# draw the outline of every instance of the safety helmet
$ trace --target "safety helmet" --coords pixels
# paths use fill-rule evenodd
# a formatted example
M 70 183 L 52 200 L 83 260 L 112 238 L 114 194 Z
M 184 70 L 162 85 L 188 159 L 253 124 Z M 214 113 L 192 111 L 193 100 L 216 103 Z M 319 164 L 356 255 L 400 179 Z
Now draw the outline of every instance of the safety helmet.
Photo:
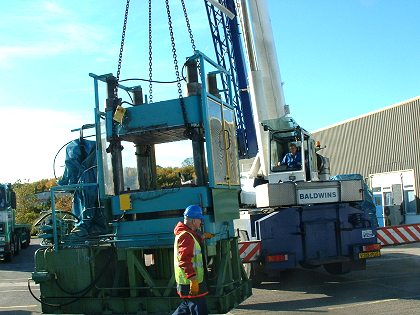
M 191 205 L 187 207 L 184 212 L 184 216 L 189 218 L 192 219 L 199 219 L 203 220 L 204 218 L 203 214 L 202 213 L 202 209 L 200 206 L 196 205 Z

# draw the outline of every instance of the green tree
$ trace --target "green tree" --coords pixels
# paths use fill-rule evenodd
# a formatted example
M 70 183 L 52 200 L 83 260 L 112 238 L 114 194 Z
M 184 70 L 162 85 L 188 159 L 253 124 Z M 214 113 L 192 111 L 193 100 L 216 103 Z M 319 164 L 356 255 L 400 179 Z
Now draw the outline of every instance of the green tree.
M 190 180 L 195 177 L 194 166 L 192 165 L 188 165 L 181 167 L 163 167 L 157 166 L 157 183 L 158 187 L 162 188 L 177 187 L 181 186 L 181 181 L 180 174 L 182 174 L 185 181 Z
M 15 192 L 17 201 L 16 218 L 18 223 L 32 224 L 39 218 L 41 211 L 47 211 L 51 209 L 51 201 L 48 193 L 52 187 L 57 185 L 56 179 L 42 179 L 42 180 L 30 183 L 24 183 L 18 181 L 12 185 Z M 157 166 L 157 183 L 158 187 L 162 188 L 181 187 L 180 173 L 182 174 L 185 180 L 192 180 L 195 176 L 193 161 L 192 157 L 182 161 L 182 167 L 163 167 Z M 72 205 L 72 196 L 68 194 L 57 194 L 55 208 L 60 210 L 71 211 Z M 126 186 L 132 188 L 137 188 L 137 170 L 134 168 L 128 168 L 125 170 Z
M 194 164 L 193 158 L 191 157 L 187 158 L 181 163 L 181 165 L 182 167 L 193 166 Z
M 39 218 L 41 211 L 48 211 L 51 207 L 51 201 L 48 193 L 52 186 L 56 186 L 56 179 L 44 179 L 31 183 L 23 183 L 18 181 L 12 185 L 16 195 L 17 206 L 16 207 L 16 221 L 19 223 L 32 224 Z M 71 211 L 72 205 L 72 195 L 56 195 L 56 209 Z
M 62 195 L 58 195 L 55 200 L 55 208 L 59 210 L 63 210 L 66 211 L 71 212 L 72 208 L 73 198 L 73 196 L 69 194 L 66 194 Z
M 22 183 L 19 181 L 13 184 L 13 188 L 16 194 L 17 205 L 16 214 L 16 222 L 21 223 L 33 224 L 35 220 L 39 217 L 40 212 L 47 209 L 47 206 L 40 202 L 35 193 L 36 193 L 39 183 L 40 182 L 30 183 Z
M 158 187 L 163 188 L 177 187 L 181 185 L 179 174 L 179 168 L 173 167 L 168 167 L 164 168 L 159 166 L 157 168 L 157 183 Z

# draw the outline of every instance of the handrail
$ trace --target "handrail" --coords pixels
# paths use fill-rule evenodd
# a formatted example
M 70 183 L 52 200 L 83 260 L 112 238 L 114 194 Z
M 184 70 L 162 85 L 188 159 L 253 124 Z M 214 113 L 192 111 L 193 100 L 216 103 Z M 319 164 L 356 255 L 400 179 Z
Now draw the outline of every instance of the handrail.
M 52 215 L 51 213 L 53 224 L 53 231 L 54 247 L 54 251 L 58 253 L 58 247 L 57 226 L 56 218 L 55 199 L 55 192 L 64 192 L 68 191 L 81 190 L 86 187 L 90 187 L 97 186 L 97 183 L 81 183 L 79 184 L 73 184 L 62 186 L 57 186 L 51 187 L 50 191 L 51 193 L 51 207 Z

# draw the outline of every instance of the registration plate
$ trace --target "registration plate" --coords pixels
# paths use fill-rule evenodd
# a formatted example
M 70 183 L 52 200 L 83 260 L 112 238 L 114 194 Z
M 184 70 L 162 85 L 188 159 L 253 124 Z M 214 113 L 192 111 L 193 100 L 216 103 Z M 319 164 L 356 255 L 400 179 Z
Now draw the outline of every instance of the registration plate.
M 370 258 L 379 257 L 381 256 L 381 252 L 379 251 L 374 251 L 370 252 L 363 252 L 359 253 L 359 258 L 362 259 Z

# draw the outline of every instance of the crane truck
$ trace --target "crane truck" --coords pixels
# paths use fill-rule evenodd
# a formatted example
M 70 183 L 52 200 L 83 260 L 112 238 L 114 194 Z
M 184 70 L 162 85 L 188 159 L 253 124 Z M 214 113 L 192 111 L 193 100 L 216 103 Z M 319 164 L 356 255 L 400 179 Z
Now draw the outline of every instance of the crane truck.
M 31 225 L 25 224 L 20 224 L 16 223 L 16 195 L 12 188 L 12 184 L 0 184 L 0 258 L 6 262 L 11 262 L 14 256 L 19 254 L 20 249 L 29 247 L 30 241 Z
M 235 221 L 235 227 L 241 239 L 240 248 L 242 261 L 250 264 L 247 269 L 250 275 L 257 279 L 257 274 L 278 275 L 280 271 L 301 266 L 311 268 L 323 265 L 328 272 L 338 274 L 366 268 L 366 259 L 380 256 L 380 246 L 376 238 L 376 221 L 371 196 L 361 175 L 343 175 L 330 178 L 328 159 L 318 153 L 323 148 L 313 139 L 312 135 L 298 124 L 289 114 L 285 102 L 269 15 L 265 1 L 240 1 L 226 0 L 219 3 L 222 14 L 218 17 L 208 10 L 209 25 L 224 25 L 231 30 L 226 51 L 233 53 L 226 63 L 238 83 L 236 87 L 243 107 L 242 113 L 247 116 L 243 120 L 246 141 L 238 136 L 239 148 L 246 147 L 247 151 L 240 152 L 241 188 L 240 200 L 241 206 L 241 218 Z M 292 167 L 282 160 L 291 144 L 297 148 L 301 161 Z M 221 34 L 214 27 L 213 35 L 217 56 L 223 56 L 220 43 Z M 238 16 L 239 24 L 238 31 L 233 24 L 231 16 Z M 242 55 L 240 34 L 243 34 L 244 50 Z

